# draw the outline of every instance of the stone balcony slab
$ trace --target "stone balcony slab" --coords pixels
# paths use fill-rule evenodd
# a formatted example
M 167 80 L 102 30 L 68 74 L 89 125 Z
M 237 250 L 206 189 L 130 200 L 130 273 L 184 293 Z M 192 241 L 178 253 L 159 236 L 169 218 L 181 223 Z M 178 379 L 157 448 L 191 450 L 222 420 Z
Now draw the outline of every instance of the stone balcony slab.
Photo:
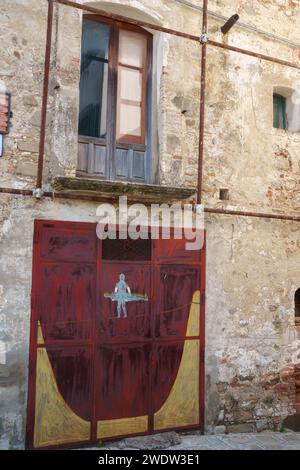
M 92 195 L 99 198 L 116 200 L 121 196 L 127 196 L 129 202 L 139 202 L 147 204 L 156 203 L 173 203 L 181 201 L 187 202 L 191 201 L 196 192 L 196 188 L 184 187 L 174 187 L 159 185 L 132 183 L 134 182 L 112 181 L 75 177 L 56 177 L 52 182 L 52 186 L 54 190 L 62 194 L 71 194 L 81 196 Z

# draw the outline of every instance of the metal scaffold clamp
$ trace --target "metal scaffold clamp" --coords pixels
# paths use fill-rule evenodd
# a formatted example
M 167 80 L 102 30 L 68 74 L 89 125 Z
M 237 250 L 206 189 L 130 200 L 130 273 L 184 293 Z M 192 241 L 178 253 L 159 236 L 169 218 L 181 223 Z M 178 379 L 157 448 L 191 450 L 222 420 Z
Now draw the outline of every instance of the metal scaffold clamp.
M 41 199 L 43 197 L 44 191 L 42 188 L 37 188 L 33 190 L 33 196 L 37 199 Z
M 209 40 L 209 38 L 207 34 L 206 33 L 202 33 L 200 36 L 200 43 L 203 44 L 207 43 Z

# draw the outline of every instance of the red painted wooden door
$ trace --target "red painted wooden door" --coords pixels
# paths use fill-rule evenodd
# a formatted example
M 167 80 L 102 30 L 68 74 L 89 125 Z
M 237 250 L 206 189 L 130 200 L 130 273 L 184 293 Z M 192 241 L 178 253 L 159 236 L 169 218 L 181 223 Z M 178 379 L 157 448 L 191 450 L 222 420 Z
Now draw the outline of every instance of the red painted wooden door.
M 36 221 L 35 228 L 33 270 L 31 334 L 27 430 L 27 447 L 32 448 L 78 445 L 99 440 L 171 429 L 199 428 L 203 422 L 203 371 L 201 361 L 203 355 L 204 309 L 200 309 L 200 287 L 204 290 L 204 251 L 185 251 L 185 240 L 109 240 L 102 242 L 96 238 L 95 224 Z M 126 287 L 124 291 L 128 300 L 118 313 L 118 303 L 115 299 L 120 278 Z

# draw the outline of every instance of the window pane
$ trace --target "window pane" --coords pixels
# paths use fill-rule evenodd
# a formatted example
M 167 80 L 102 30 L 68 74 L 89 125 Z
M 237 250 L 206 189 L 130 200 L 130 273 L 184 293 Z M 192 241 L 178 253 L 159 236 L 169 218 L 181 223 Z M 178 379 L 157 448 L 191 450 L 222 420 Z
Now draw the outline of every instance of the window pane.
M 145 35 L 125 30 L 120 30 L 119 45 L 119 61 L 120 63 L 136 67 L 143 68 L 145 64 L 146 50 L 147 39 L 146 39 Z
M 145 70 L 146 66 L 147 48 L 147 37 L 143 34 L 138 33 L 121 29 L 119 32 L 119 56 L 118 79 L 117 123 L 117 140 L 122 141 L 122 138 L 126 137 L 126 141 L 130 143 L 130 135 L 135 143 L 138 139 L 142 144 L 143 130 L 143 123 L 145 120 L 146 104 L 144 101 L 143 90 L 145 85 L 146 75 Z
M 280 95 L 274 94 L 273 97 L 273 127 L 276 128 L 282 129 L 286 129 L 287 125 L 286 114 L 286 98 Z
M 123 67 L 119 67 L 119 96 L 121 100 L 128 100 L 138 102 L 140 103 L 142 100 L 142 79 L 143 77 L 141 72 L 137 70 L 129 69 Z
M 108 73 L 108 57 L 110 30 L 110 26 L 84 19 L 83 23 L 81 65 L 80 92 L 79 127 L 79 134 L 82 135 L 97 137 L 106 137 L 106 132 L 107 93 Z
M 120 104 L 119 108 L 118 119 L 118 133 L 117 138 L 119 139 L 123 136 L 141 136 L 141 107 L 132 105 L 124 104 Z

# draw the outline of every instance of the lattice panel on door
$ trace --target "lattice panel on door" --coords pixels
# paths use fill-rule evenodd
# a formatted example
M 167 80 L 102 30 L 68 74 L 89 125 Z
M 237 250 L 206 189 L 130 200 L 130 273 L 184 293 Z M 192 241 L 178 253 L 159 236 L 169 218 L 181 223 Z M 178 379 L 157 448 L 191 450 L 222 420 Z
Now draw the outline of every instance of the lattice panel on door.
M 144 239 L 133 240 L 129 239 L 123 240 L 116 239 L 116 240 L 108 239 L 103 241 L 102 248 L 102 258 L 105 260 L 112 260 L 125 261 L 129 260 L 140 261 L 147 261 L 151 260 L 151 240 L 142 240 Z

